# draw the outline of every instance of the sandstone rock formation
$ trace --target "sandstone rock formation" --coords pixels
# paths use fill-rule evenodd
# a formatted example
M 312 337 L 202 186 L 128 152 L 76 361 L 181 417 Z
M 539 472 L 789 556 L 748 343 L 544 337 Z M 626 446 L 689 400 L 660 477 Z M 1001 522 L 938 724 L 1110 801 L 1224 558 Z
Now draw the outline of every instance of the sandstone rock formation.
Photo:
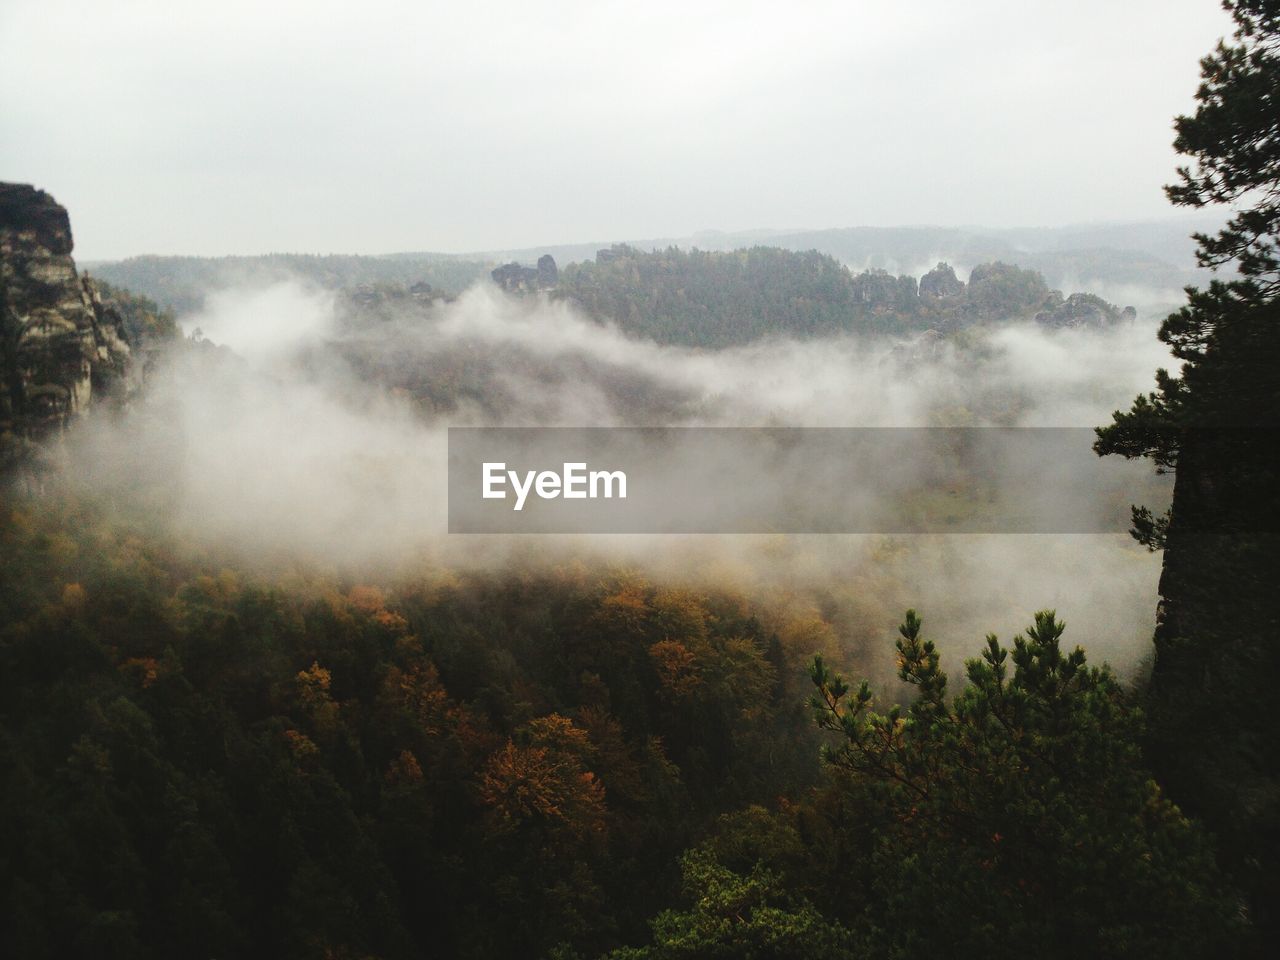
M 1131 323 L 1137 313 L 1128 307 L 1124 313 L 1100 297 L 1086 293 L 1073 293 L 1063 301 L 1048 304 L 1046 309 L 1036 314 L 1035 319 L 1037 323 L 1054 328 L 1071 327 L 1083 327 L 1099 329 L 1112 326 L 1124 319 Z
M 959 280 L 951 266 L 945 263 L 940 263 L 921 277 L 919 285 L 919 294 L 922 299 L 934 300 L 960 296 L 964 292 L 965 286 L 963 282 Z
M 72 256 L 72 238 L 67 211 L 48 194 L 29 185 L 0 183 L 0 378 L 0 465 L 25 459 L 33 444 L 59 431 L 98 401 L 123 398 L 131 386 L 131 353 L 123 320 L 115 308 L 105 303 L 91 279 L 78 275 Z
M 492 280 L 508 292 L 519 293 L 552 288 L 558 283 L 558 269 L 554 258 L 549 254 L 545 254 L 538 259 L 536 268 L 525 267 L 515 262 L 508 263 L 491 271 Z

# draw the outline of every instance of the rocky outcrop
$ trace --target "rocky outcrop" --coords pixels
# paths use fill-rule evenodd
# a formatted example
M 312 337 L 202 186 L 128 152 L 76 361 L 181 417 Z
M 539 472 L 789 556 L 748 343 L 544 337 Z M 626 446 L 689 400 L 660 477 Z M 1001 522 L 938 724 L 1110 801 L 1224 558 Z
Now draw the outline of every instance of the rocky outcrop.
M 922 299 L 929 300 L 937 300 L 957 297 L 963 294 L 965 289 L 964 283 L 958 279 L 952 267 L 945 263 L 940 263 L 921 277 L 919 285 L 919 294 Z
M 966 312 L 972 320 L 991 321 L 1030 317 L 1046 306 L 1054 295 L 1040 273 L 1003 262 L 994 262 L 976 265 L 970 272 L 964 296 Z
M 102 400 L 122 399 L 131 386 L 131 354 L 123 320 L 115 308 L 105 303 L 90 278 L 78 274 L 71 255 L 73 242 L 67 211 L 48 194 L 28 185 L 0 183 L 0 378 L 0 460 L 9 463 L 24 459 L 34 443 L 58 432 Z
M 1088 328 L 1101 329 L 1115 325 L 1126 319 L 1131 323 L 1136 317 L 1136 312 L 1129 308 L 1122 312 L 1099 296 L 1086 293 L 1074 293 L 1063 300 L 1058 297 L 1046 304 L 1046 309 L 1036 314 L 1035 321 L 1042 325 L 1055 328 Z
M 556 286 L 558 279 L 558 269 L 554 258 L 549 254 L 545 254 L 537 260 L 537 266 L 532 268 L 513 262 L 501 266 L 491 271 L 492 280 L 509 293 L 519 293 L 550 289 Z
M 908 310 L 913 307 L 918 297 L 917 284 L 913 277 L 905 276 L 895 276 L 882 269 L 873 268 L 852 278 L 852 296 L 855 303 L 865 305 L 873 310 L 879 309 Z

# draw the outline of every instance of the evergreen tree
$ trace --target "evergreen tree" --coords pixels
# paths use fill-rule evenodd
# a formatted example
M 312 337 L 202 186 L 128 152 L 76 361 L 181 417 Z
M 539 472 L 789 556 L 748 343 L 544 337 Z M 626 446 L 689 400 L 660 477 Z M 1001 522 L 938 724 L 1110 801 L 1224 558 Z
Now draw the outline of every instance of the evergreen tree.
M 1245 886 L 1259 943 L 1274 937 L 1280 888 L 1280 733 L 1270 704 L 1280 681 L 1280 622 L 1272 597 L 1279 568 L 1275 556 L 1280 486 L 1280 455 L 1275 432 L 1280 423 L 1280 261 L 1280 1 L 1233 0 L 1224 4 L 1236 23 L 1234 37 L 1203 59 L 1196 113 L 1176 119 L 1176 148 L 1191 159 L 1167 191 L 1172 203 L 1197 207 L 1232 202 L 1236 209 L 1217 236 L 1197 235 L 1201 265 L 1235 270 L 1230 279 L 1216 278 L 1204 290 L 1188 289 L 1188 304 L 1165 320 L 1159 335 L 1182 365 L 1177 374 L 1158 370 L 1156 388 L 1099 431 L 1098 453 L 1152 458 L 1159 468 L 1177 472 L 1172 508 L 1163 518 L 1136 507 L 1134 534 L 1153 549 L 1165 549 L 1154 669 L 1148 696 L 1152 721 L 1147 756 L 1173 798 L 1221 834 L 1224 863 Z
M 1083 649 L 1065 652 L 1059 643 L 1065 627 L 1050 610 L 1036 613 L 1034 625 L 1008 649 L 990 634 L 980 658 L 966 661 L 966 687 L 952 698 L 936 646 L 922 636 L 920 618 L 908 610 L 897 642 L 899 678 L 917 692 L 911 706 L 878 713 L 866 681 L 855 692 L 817 657 L 811 670 L 818 723 L 840 737 L 825 753 L 830 764 L 847 774 L 843 789 L 861 796 L 859 831 L 874 826 L 857 871 L 864 903 L 854 926 L 862 955 L 897 957 L 1119 957 L 1231 955 L 1234 939 L 1233 900 L 1224 893 L 1205 838 L 1161 792 L 1142 765 L 1138 747 L 1143 721 L 1108 668 L 1088 667 Z

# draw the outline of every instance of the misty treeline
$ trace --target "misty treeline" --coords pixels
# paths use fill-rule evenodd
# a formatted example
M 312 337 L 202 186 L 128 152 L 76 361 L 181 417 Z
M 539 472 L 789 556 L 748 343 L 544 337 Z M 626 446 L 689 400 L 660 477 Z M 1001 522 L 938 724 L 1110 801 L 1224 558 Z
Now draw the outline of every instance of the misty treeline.
M 771 336 L 816 337 L 844 334 L 898 335 L 931 330 L 953 332 L 974 324 L 1039 320 L 1049 326 L 1111 326 L 1121 321 L 1122 311 L 1093 294 L 1074 294 L 1069 298 L 1049 287 L 1040 273 L 998 261 L 974 266 L 967 283 L 959 280 L 950 265 L 940 264 L 920 278 L 892 275 L 881 268 L 855 273 L 830 256 L 816 251 L 798 252 L 767 246 L 724 252 L 671 248 L 646 253 L 624 245 L 598 253 L 596 260 L 567 265 L 555 293 L 573 300 L 593 316 L 613 320 L 626 332 L 661 342 L 714 348 L 743 344 Z
M 567 264 L 548 294 L 568 301 L 592 318 L 616 324 L 625 334 L 663 344 L 721 348 L 781 337 L 812 338 L 845 335 L 884 337 L 933 331 L 953 335 L 973 326 L 1036 321 L 1049 327 L 1107 328 L 1135 317 L 1092 292 L 1065 294 L 1050 287 L 1039 272 L 1000 261 L 977 264 L 964 282 L 943 262 L 918 278 L 874 268 L 858 273 L 826 253 L 760 246 L 720 252 L 672 247 L 647 252 L 628 245 L 615 245 L 589 260 Z M 489 274 L 483 262 L 448 258 L 272 255 L 222 258 L 140 257 L 95 267 L 94 272 L 123 289 L 141 291 L 166 309 L 189 315 L 209 306 L 209 293 L 290 281 L 340 291 L 349 308 L 373 316 L 453 298 Z
M 353 288 L 359 286 L 402 288 L 424 283 L 442 296 L 455 295 L 488 275 L 489 266 L 484 260 L 472 260 L 442 255 L 395 255 L 385 256 L 281 254 L 254 256 L 203 257 L 148 255 L 90 265 L 90 273 L 117 287 L 128 289 L 182 315 L 204 308 L 209 292 L 301 279 L 323 288 Z

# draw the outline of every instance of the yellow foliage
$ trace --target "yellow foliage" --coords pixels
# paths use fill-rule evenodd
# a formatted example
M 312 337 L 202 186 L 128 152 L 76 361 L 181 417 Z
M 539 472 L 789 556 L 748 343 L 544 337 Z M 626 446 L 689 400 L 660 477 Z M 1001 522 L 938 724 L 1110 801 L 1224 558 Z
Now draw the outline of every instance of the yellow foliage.
M 650 609 L 647 601 L 645 584 L 637 580 L 624 583 L 613 592 L 606 595 L 600 602 L 598 617 L 604 627 L 612 632 L 635 632 L 640 630 L 648 619 Z
M 285 741 L 296 761 L 302 762 L 318 755 L 319 750 L 315 743 L 303 733 L 295 729 L 289 729 L 284 732 Z
M 386 592 L 378 587 L 370 585 L 357 585 L 350 590 L 348 597 L 350 604 L 357 610 L 368 615 L 372 615 L 384 610 L 387 596 Z
M 299 697 L 317 728 L 323 731 L 332 729 L 338 721 L 338 704 L 333 701 L 330 694 L 331 676 L 330 671 L 320 666 L 318 661 L 313 661 L 311 667 L 296 674 L 296 680 Z
M 690 591 L 668 589 L 657 592 L 652 602 L 653 617 L 665 638 L 686 641 L 693 639 L 704 639 L 707 634 L 708 613 L 703 599 Z
M 312 704 L 328 701 L 331 682 L 331 675 L 330 671 L 320 666 L 318 661 L 313 661 L 311 667 L 298 673 L 296 679 L 301 697 L 305 703 Z
M 779 632 L 779 638 L 783 648 L 789 659 L 799 662 L 807 662 L 815 655 L 820 655 L 830 662 L 839 662 L 839 644 L 835 633 L 830 624 L 815 612 L 811 612 L 786 622 Z

